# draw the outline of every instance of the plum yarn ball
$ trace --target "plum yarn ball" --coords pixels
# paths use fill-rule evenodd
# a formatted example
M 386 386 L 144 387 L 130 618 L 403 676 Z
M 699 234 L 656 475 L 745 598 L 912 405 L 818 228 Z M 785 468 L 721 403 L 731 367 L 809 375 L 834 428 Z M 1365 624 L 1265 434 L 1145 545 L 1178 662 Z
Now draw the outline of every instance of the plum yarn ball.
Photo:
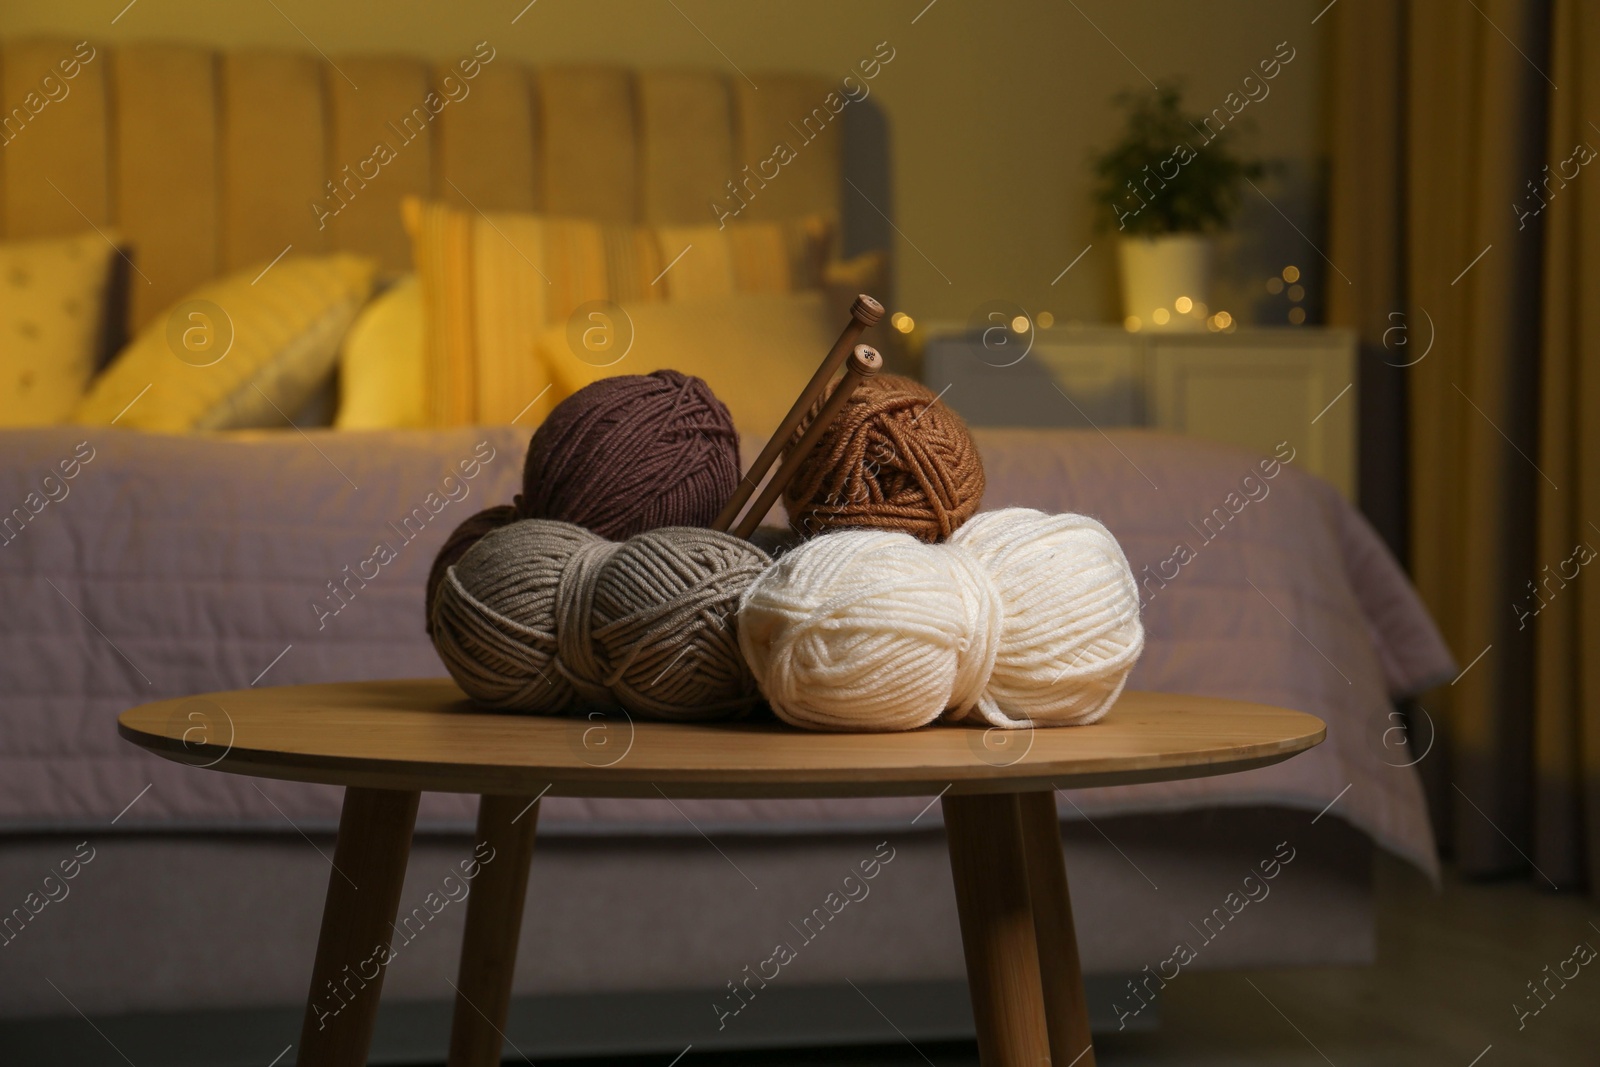
M 425 621 L 430 636 L 437 592 L 448 568 L 486 534 L 519 519 L 538 518 L 571 522 L 615 541 L 661 526 L 708 526 L 732 493 L 739 474 L 738 436 L 728 411 L 702 379 L 665 369 L 648 375 L 620 375 L 591 383 L 560 402 L 532 435 L 523 467 L 523 490 L 513 504 L 488 508 L 464 520 L 449 536 L 432 563 L 425 593 Z
M 740 476 L 738 437 L 728 410 L 702 379 L 668 369 L 645 375 L 620 375 L 592 382 L 558 404 L 532 436 L 524 465 L 522 493 L 516 499 L 518 517 L 569 521 L 610 540 L 624 540 L 639 532 L 666 526 L 709 526 L 731 495 Z

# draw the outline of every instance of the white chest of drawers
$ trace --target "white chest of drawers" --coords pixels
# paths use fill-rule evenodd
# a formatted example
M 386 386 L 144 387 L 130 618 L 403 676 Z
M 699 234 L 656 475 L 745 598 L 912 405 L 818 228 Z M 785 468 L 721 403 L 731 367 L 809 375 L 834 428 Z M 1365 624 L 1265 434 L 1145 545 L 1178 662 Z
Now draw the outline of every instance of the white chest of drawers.
M 1333 483 L 1351 501 L 1356 495 L 1357 360 L 1355 335 L 1348 330 L 1301 328 L 1240 329 L 1231 333 L 1131 333 L 1117 327 L 1067 327 L 1036 331 L 1030 346 L 1026 334 L 991 333 L 989 338 L 961 327 L 933 327 L 928 331 L 923 360 L 923 380 L 973 426 L 1097 428 L 1146 427 L 1272 452 L 1280 442 L 1289 441 L 1300 456 L 1296 463 Z

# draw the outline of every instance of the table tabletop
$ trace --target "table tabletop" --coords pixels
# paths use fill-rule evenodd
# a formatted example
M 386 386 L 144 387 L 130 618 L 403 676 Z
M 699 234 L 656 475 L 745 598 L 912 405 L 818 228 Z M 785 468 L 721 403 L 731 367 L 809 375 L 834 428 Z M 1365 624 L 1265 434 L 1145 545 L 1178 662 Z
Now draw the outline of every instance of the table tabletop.
M 797 797 L 964 794 L 1134 783 L 1228 773 L 1279 762 L 1324 740 L 1325 724 L 1310 714 L 1237 701 L 1153 692 L 1125 692 L 1104 720 L 1088 726 L 1011 730 L 944 724 L 898 733 L 822 733 L 799 730 L 769 719 L 714 723 L 672 723 L 629 719 L 620 712 L 554 717 L 485 712 L 474 707 L 448 678 L 323 684 L 246 689 L 154 702 L 126 711 L 118 721 L 123 738 L 173 761 L 249 776 L 384 789 L 564 796 Z

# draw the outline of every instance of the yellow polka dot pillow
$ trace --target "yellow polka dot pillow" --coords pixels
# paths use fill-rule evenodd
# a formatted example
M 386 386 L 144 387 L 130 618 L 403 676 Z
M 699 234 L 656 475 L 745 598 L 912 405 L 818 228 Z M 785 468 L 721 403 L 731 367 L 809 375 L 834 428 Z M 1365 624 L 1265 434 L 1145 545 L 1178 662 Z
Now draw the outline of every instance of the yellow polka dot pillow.
M 100 365 L 112 313 L 109 297 L 116 251 L 108 239 L 92 231 L 76 237 L 0 243 L 0 426 L 44 425 L 66 421 Z

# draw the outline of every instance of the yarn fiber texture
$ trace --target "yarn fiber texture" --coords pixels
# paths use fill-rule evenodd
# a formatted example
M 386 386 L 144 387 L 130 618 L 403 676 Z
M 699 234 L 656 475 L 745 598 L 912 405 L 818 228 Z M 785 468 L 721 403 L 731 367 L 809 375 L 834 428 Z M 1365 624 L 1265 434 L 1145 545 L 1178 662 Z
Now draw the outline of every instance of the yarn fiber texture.
M 532 436 L 524 465 L 523 491 L 516 502 L 519 518 L 555 519 L 580 525 L 604 538 L 621 541 L 646 530 L 669 526 L 708 526 L 731 496 L 740 475 L 737 433 L 727 409 L 702 379 L 662 369 L 647 375 L 620 375 L 590 383 L 557 405 Z
M 485 535 L 517 520 L 515 509 L 512 505 L 497 505 L 480 511 L 462 521 L 450 534 L 432 562 L 425 591 L 425 615 L 427 632 L 431 636 L 433 632 L 432 621 L 437 592 L 449 567 L 458 562 L 465 553 Z
M 902 532 L 929 543 L 946 540 L 979 509 L 985 485 L 983 463 L 965 423 L 926 387 L 908 378 L 879 374 L 862 382 L 849 402 L 799 468 L 783 497 L 793 527 L 808 535 L 839 529 L 871 529 Z
M 621 375 L 594 381 L 560 402 L 532 435 L 523 466 L 523 490 L 512 505 L 493 506 L 467 518 L 452 532 L 432 564 L 426 590 L 425 618 L 431 636 L 435 600 L 446 570 L 487 533 L 523 518 L 554 519 L 581 525 L 608 539 L 619 540 L 658 526 L 709 526 L 733 491 L 739 472 L 738 436 L 728 411 L 702 379 L 665 369 L 648 375 Z
M 764 552 L 726 533 L 678 527 L 646 531 L 618 544 L 568 522 L 524 519 L 485 534 L 445 571 L 431 618 L 434 644 L 451 675 L 474 702 L 499 710 L 553 714 L 588 706 L 621 706 L 629 712 L 669 720 L 720 718 L 743 713 L 760 699 L 738 647 L 736 613 L 740 597 L 770 561 Z
M 738 643 L 773 712 L 793 726 L 832 731 L 910 730 L 938 720 L 978 720 L 1004 728 L 1094 723 L 1113 705 L 1144 646 L 1137 585 L 1120 545 L 1105 527 L 1091 518 L 1011 508 L 974 516 L 946 544 L 926 545 L 907 534 L 882 530 L 842 531 L 813 539 L 780 558 L 743 594 L 738 618 Z

